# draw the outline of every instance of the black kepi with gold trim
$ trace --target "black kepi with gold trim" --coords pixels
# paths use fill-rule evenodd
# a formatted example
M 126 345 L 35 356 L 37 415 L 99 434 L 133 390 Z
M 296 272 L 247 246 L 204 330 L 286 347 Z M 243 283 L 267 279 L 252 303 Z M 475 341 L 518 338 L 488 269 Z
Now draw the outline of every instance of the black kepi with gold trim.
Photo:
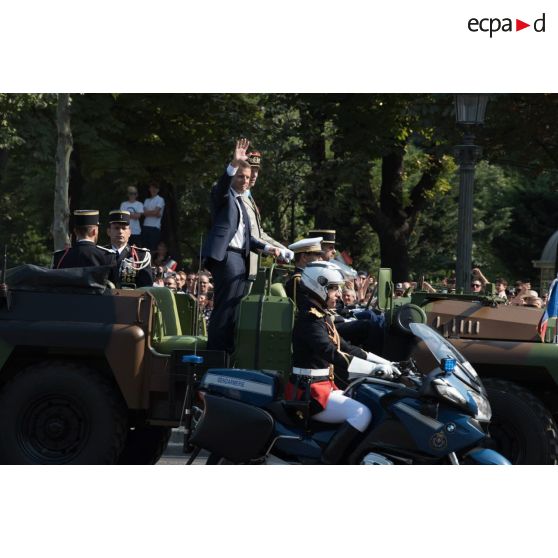
M 253 167 L 257 167 L 259 168 L 261 164 L 261 153 L 258 151 L 253 151 L 249 153 L 248 152 L 247 157 L 248 157 L 247 162 Z
M 95 226 L 99 225 L 99 210 L 75 210 L 73 214 L 74 218 L 74 227 Z
M 108 224 L 114 223 L 118 223 L 129 224 L 130 222 L 130 212 L 123 210 L 112 210 L 109 214 Z
M 334 230 L 313 230 L 308 232 L 308 237 L 323 237 L 322 244 L 331 244 L 335 245 L 336 231 Z

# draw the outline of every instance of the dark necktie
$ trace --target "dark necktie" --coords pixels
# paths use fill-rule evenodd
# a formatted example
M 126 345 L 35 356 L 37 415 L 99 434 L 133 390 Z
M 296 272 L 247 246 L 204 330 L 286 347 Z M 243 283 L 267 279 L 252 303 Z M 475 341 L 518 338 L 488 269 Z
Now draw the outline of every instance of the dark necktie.
M 250 221 L 242 196 L 237 196 L 237 200 L 241 210 L 244 223 L 244 254 L 247 259 L 250 254 L 250 246 L 251 228 Z

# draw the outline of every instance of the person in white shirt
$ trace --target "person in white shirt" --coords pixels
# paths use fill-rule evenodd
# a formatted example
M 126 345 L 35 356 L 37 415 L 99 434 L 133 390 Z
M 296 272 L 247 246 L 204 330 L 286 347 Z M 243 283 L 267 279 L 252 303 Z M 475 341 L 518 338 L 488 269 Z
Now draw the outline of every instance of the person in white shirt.
M 120 210 L 130 212 L 130 225 L 131 235 L 129 241 L 129 245 L 141 247 L 142 242 L 140 218 L 144 216 L 144 204 L 137 199 L 138 191 L 135 186 L 129 186 L 127 192 L 128 200 L 121 203 L 120 206 Z
M 152 181 L 149 185 L 150 197 L 144 201 L 144 218 L 142 238 L 144 246 L 154 252 L 156 251 L 161 235 L 161 223 L 165 206 L 165 202 L 163 198 L 158 195 L 161 186 L 156 182 Z

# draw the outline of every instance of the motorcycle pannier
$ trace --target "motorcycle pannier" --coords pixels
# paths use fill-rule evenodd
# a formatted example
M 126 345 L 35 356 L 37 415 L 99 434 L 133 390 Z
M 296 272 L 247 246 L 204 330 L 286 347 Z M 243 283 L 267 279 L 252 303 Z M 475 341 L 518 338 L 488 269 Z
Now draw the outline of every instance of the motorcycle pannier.
M 274 421 L 270 414 L 262 409 L 236 401 L 206 394 L 204 399 L 205 403 L 205 410 L 190 440 L 191 444 L 205 449 L 234 463 L 241 463 L 264 456 L 271 442 L 274 429 Z
M 281 379 L 280 375 L 271 371 L 248 370 L 232 368 L 210 368 L 203 376 L 200 387 L 204 391 L 214 395 L 221 395 L 227 398 L 237 400 L 251 405 L 264 407 L 282 395 Z

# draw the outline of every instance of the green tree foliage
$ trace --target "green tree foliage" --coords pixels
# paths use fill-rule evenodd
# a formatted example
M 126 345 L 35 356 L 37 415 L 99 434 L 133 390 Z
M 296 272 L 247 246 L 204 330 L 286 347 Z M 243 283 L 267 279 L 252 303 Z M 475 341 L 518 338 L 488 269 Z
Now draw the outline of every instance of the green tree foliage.
M 511 223 L 505 234 L 496 238 L 493 244 L 494 252 L 509 272 L 509 276 L 516 279 L 531 278 L 535 284 L 539 282 L 531 261 L 540 259 L 542 251 L 548 239 L 557 230 L 558 198 L 558 182 L 552 173 L 544 173 L 535 178 L 524 178 L 510 189 L 508 203 L 511 209 Z
M 534 176 L 551 171 L 555 173 L 558 169 L 558 128 L 556 121 L 558 114 L 558 94 L 508 94 L 493 96 L 488 106 L 486 123 L 480 135 L 480 140 L 490 161 L 508 167 L 517 169 L 524 174 Z
M 515 276 L 513 266 L 506 265 L 506 260 L 502 258 L 498 246 L 506 239 L 512 224 L 512 216 L 515 191 L 521 187 L 521 177 L 515 172 L 507 172 L 498 166 L 482 161 L 477 165 L 474 190 L 473 229 L 473 261 L 475 266 L 479 266 L 488 277 L 493 279 L 502 275 L 509 277 Z M 425 275 L 430 279 L 446 277 L 455 269 L 455 249 L 457 242 L 457 218 L 459 177 L 457 173 L 457 164 L 448 164 L 447 179 L 441 180 L 439 190 L 432 196 L 429 204 L 421 214 L 411 241 L 411 267 L 418 277 Z
M 144 200 L 149 180 L 159 180 L 168 205 L 162 229 L 174 255 L 187 264 L 196 265 L 200 238 L 209 229 L 209 192 L 231 156 L 233 139 L 246 135 L 263 154 L 261 173 L 253 193 L 263 216 L 266 230 L 279 240 L 290 243 L 316 226 L 338 230 L 338 248 L 350 251 L 356 267 L 373 270 L 381 263 L 393 267 L 396 281 L 412 275 L 445 275 L 454 268 L 457 224 L 458 173 L 452 150 L 462 137 L 454 122 L 452 95 L 403 94 L 194 94 L 180 95 L 158 94 L 73 94 L 71 119 L 74 148 L 71 159 L 70 208 L 98 208 L 104 217 L 124 199 L 127 185 L 137 185 Z M 477 143 L 483 147 L 487 161 L 478 165 L 475 189 L 474 260 L 489 277 L 502 274 L 510 278 L 532 274 L 531 260 L 538 258 L 546 240 L 555 229 L 554 223 L 558 134 L 555 122 L 557 95 L 500 95 L 490 101 L 486 126 L 477 132 Z M 0 110 L 0 242 L 10 241 L 16 261 L 49 262 L 52 247 L 51 228 L 56 144 L 55 95 L 0 95 Z
M 29 262 L 49 264 L 52 250 L 50 236 L 55 169 L 54 156 L 56 145 L 56 128 L 54 122 L 56 95 L 14 95 L 0 94 L 0 206 L 2 210 L 0 214 L 0 245 L 9 245 L 9 258 L 10 264 Z

